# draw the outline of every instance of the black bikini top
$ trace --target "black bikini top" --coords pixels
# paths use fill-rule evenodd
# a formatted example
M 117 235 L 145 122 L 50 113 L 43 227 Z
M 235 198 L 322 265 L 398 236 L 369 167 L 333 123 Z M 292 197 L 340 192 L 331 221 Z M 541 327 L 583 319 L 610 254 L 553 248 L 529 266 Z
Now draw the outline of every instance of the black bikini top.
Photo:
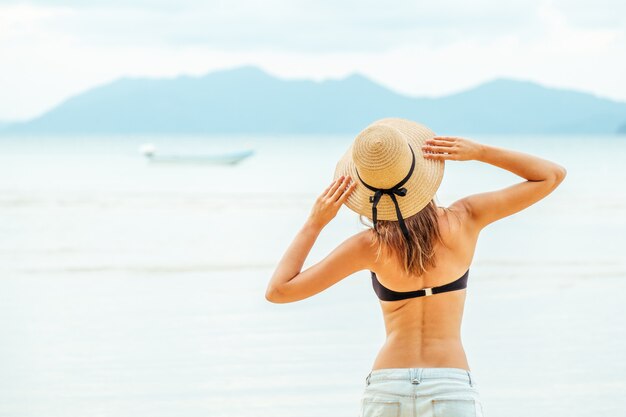
M 394 301 L 424 296 L 428 296 L 436 294 L 463 289 L 467 287 L 467 281 L 469 272 L 469 268 L 463 275 L 453 282 L 439 286 L 412 291 L 404 292 L 399 292 L 391 290 L 385 287 L 379 282 L 375 273 L 371 271 L 372 282 L 374 290 L 381 301 Z

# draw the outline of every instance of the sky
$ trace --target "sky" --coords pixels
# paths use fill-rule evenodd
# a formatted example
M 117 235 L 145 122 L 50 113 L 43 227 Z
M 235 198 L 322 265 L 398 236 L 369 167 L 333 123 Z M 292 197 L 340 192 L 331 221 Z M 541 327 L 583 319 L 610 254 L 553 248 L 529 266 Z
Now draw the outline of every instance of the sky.
M 470 88 L 488 80 L 502 77 L 535 81 L 546 86 L 575 89 L 626 102 L 626 0 L 447 0 L 431 1 L 313 0 L 309 1 L 287 0 L 126 0 L 22 1 L 0 0 L 0 121 L 27 120 L 46 112 L 69 97 L 124 76 L 159 78 L 171 78 L 180 75 L 200 76 L 215 70 L 253 64 L 278 77 L 316 79 L 340 78 L 358 72 L 399 93 L 415 96 L 439 96 Z

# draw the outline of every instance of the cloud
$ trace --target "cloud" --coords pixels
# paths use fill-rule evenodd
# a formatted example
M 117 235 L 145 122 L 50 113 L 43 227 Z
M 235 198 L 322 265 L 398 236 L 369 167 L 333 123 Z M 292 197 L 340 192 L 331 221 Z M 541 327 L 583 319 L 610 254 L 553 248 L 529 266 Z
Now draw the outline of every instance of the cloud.
M 536 22 L 535 7 L 529 7 L 535 0 L 510 0 L 506 2 L 445 0 L 436 2 L 397 1 L 384 7 L 372 0 L 316 1 L 254 0 L 158 2 L 136 1 L 92 1 L 34 2 L 27 6 L 16 6 L 4 14 L 42 14 L 49 19 L 36 19 L 36 23 L 50 32 L 75 37 L 81 42 L 92 45 L 177 45 L 200 45 L 232 50 L 250 50 L 256 48 L 270 48 L 274 50 L 319 52 L 324 51 L 380 51 L 411 44 L 443 45 L 460 39 L 485 40 L 515 31 L 532 32 Z

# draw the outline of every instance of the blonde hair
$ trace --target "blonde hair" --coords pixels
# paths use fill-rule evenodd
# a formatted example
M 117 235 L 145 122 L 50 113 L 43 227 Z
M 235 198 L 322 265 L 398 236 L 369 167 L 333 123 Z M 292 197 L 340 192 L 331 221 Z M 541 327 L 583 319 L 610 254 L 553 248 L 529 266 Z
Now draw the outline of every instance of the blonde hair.
M 410 248 L 397 221 L 377 220 L 377 231 L 374 231 L 374 238 L 371 245 L 378 245 L 376 261 L 384 253 L 396 258 L 401 264 L 407 273 L 420 276 L 428 269 L 436 266 L 434 247 L 436 239 L 440 241 L 444 246 L 448 247 L 443 240 L 440 232 L 437 211 L 437 207 L 434 197 L 421 211 L 404 219 L 411 241 Z M 371 223 L 364 223 L 364 215 L 359 215 L 359 219 L 362 224 L 372 227 Z M 451 212 L 447 207 L 441 207 L 446 211 Z

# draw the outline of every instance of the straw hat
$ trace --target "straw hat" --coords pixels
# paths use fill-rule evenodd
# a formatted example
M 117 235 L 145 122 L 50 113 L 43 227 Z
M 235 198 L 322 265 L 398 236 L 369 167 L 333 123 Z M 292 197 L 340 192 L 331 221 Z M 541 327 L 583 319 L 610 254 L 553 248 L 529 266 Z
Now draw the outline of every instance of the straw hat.
M 424 159 L 422 147 L 426 140 L 433 138 L 437 135 L 428 128 L 416 122 L 399 118 L 384 118 L 374 122 L 359 133 L 347 151 L 337 164 L 333 178 L 348 174 L 357 184 L 354 190 L 345 201 L 346 206 L 357 213 L 365 215 L 371 219 L 392 220 L 400 221 L 403 230 L 405 229 L 403 219 L 419 212 L 431 201 L 442 180 L 444 171 L 444 160 Z

